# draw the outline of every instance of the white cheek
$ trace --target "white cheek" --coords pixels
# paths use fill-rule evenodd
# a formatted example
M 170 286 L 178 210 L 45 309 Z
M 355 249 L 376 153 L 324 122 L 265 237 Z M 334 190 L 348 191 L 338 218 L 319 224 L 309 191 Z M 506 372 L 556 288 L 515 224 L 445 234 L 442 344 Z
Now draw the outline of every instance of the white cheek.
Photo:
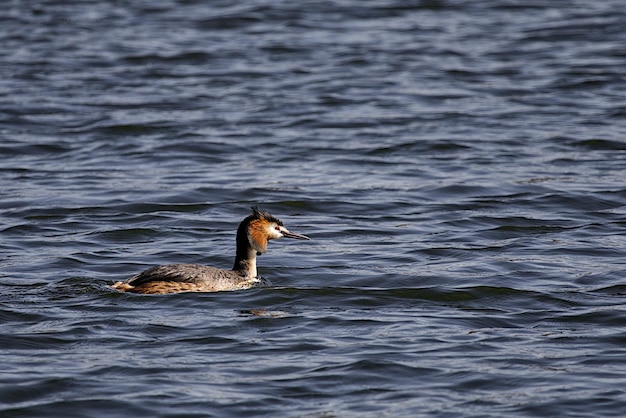
M 268 238 L 271 239 L 277 239 L 282 237 L 283 236 L 281 232 L 275 229 L 275 226 L 270 226 L 272 227 L 268 227 L 268 232 L 267 230 Z

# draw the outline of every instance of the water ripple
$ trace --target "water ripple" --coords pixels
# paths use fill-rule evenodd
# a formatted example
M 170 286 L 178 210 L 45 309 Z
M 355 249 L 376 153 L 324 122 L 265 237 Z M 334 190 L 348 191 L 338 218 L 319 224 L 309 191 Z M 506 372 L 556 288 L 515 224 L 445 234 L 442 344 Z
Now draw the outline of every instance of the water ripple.
M 344 416 L 615 416 L 626 407 L 623 389 L 624 268 L 626 212 L 623 71 L 623 2 L 473 1 L 306 1 L 297 3 L 256 0 L 245 4 L 155 1 L 125 3 L 37 0 L 8 3 L 1 13 L 0 148 L 0 340 L 4 369 L 0 384 L 0 410 L 6 416 Z M 259 204 L 314 240 L 301 245 L 278 241 L 258 261 L 259 270 L 274 286 L 242 292 L 148 296 L 119 294 L 107 286 L 155 264 L 181 261 L 231 267 L 237 223 Z

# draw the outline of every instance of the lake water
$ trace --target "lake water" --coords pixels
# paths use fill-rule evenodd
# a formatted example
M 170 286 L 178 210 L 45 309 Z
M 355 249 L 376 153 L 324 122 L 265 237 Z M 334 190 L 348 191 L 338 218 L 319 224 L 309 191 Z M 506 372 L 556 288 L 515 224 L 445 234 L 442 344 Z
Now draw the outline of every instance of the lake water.
M 247 416 L 280 417 L 597 417 L 626 416 L 626 10 L 623 1 L 541 0 L 216 1 L 182 0 L 105 1 L 15 0 L 2 3 L 0 24 L 0 417 L 236 417 Z M 313 241 L 277 241 L 258 261 L 260 274 L 272 282 L 270 287 L 234 292 L 153 296 L 116 293 L 107 286 L 156 264 L 183 262 L 232 267 L 236 226 L 258 204 Z

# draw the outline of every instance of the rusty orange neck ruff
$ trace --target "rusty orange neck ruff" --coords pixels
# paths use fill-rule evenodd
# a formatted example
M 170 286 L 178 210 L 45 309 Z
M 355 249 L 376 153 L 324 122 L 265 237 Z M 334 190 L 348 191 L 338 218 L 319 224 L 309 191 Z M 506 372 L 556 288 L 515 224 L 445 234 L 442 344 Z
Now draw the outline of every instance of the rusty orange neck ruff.
M 250 245 L 256 252 L 260 254 L 264 254 L 267 250 L 268 240 L 267 227 L 268 229 L 269 222 L 264 219 L 259 219 L 257 220 L 252 220 L 249 224 L 247 230 L 247 237 Z
M 233 269 L 243 275 L 250 277 L 256 277 L 256 256 L 266 252 L 268 240 L 266 229 L 268 221 L 264 219 L 259 219 L 252 215 L 242 221 L 237 231 L 236 244 L 236 256 Z

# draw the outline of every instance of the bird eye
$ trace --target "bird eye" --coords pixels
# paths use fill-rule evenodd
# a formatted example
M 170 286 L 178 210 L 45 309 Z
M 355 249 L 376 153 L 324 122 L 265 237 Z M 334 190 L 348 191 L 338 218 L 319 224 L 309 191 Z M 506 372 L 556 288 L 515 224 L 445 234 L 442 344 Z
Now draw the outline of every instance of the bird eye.
M 280 231 L 280 227 L 278 226 L 277 225 L 274 229 L 278 231 Z

